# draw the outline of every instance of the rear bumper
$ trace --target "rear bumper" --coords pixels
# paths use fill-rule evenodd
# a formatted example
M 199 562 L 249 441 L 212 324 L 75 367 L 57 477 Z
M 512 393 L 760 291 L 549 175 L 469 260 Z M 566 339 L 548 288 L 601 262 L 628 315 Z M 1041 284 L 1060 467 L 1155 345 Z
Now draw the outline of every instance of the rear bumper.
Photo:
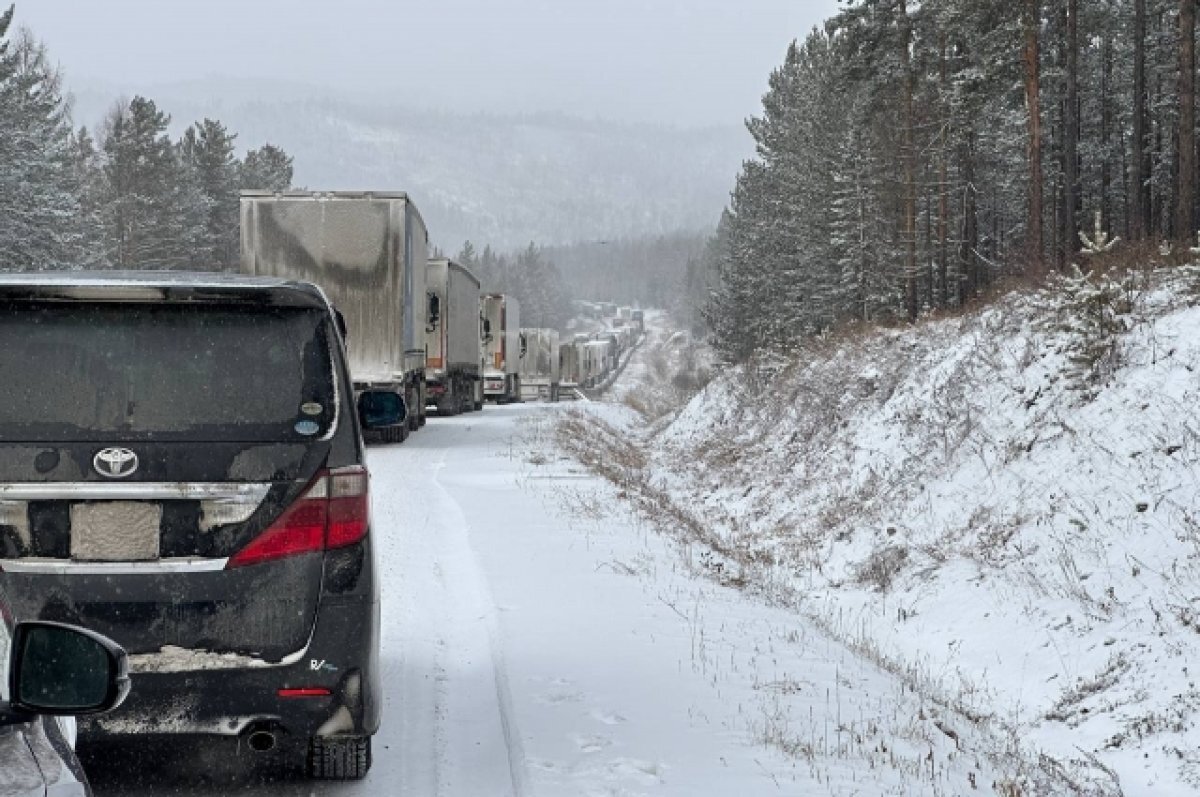
M 203 669 L 169 672 L 133 672 L 131 693 L 123 705 L 112 713 L 79 720 L 79 734 L 86 740 L 102 740 L 139 735 L 167 736 L 190 735 L 237 736 L 254 729 L 269 728 L 285 738 L 305 739 L 312 736 L 365 735 L 375 734 L 380 722 L 381 691 L 378 655 L 379 602 L 357 599 L 328 599 L 322 605 L 310 644 L 280 664 L 238 669 Z M 329 689 L 329 696 L 280 697 L 279 689 Z
M 502 395 L 506 395 L 509 388 L 509 380 L 507 375 L 494 373 L 486 373 L 483 378 L 484 388 L 484 394 L 489 396 Z

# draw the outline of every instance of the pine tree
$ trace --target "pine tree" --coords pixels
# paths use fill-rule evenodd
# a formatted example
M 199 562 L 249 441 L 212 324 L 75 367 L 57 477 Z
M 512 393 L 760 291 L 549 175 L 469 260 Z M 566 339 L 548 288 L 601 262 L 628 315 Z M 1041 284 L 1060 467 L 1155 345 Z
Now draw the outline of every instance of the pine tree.
M 293 173 L 293 158 L 287 155 L 284 150 L 268 143 L 258 149 L 247 152 L 240 169 L 240 188 L 250 190 L 262 190 L 278 192 L 285 191 L 292 187 Z
M 86 127 L 81 127 L 71 138 L 71 144 L 74 168 L 74 182 L 79 191 L 79 209 L 78 213 L 80 242 L 79 265 L 90 268 L 103 268 L 111 265 L 111 254 L 107 247 L 102 206 L 104 188 L 101 156 L 92 137 Z
M 206 118 L 186 130 L 179 145 L 180 160 L 194 182 L 197 196 L 189 198 L 188 207 L 199 205 L 201 234 L 191 253 L 191 260 L 204 268 L 229 269 L 236 267 L 240 249 L 239 228 L 239 165 L 235 157 L 235 135 L 230 133 L 220 122 Z
M 14 40 L 8 37 L 14 11 L 12 6 L 0 18 L 0 270 L 73 267 L 82 262 L 82 236 L 79 221 L 79 193 L 74 166 L 68 108 L 62 97 L 60 76 L 50 65 L 47 51 L 24 30 Z
M 476 272 L 478 268 L 478 256 L 475 248 L 471 241 L 466 240 L 455 259 L 460 265 L 479 276 Z
M 181 163 L 175 146 L 166 133 L 170 119 L 150 100 L 139 96 L 113 108 L 106 119 L 103 141 L 105 188 L 104 207 L 114 264 L 122 268 L 183 268 L 193 265 L 192 248 L 201 237 L 202 214 L 196 212 L 200 194 L 195 179 Z

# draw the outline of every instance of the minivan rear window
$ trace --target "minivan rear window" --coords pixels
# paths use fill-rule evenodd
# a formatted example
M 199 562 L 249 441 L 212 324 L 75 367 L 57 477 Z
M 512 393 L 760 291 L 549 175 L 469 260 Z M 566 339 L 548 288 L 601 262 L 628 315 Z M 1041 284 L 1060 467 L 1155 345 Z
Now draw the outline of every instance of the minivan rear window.
M 335 393 L 325 313 L 310 309 L 250 306 L 58 302 L 13 302 L 0 304 L 0 439 L 11 441 L 118 441 L 139 440 L 292 441 L 322 436 L 335 418 Z

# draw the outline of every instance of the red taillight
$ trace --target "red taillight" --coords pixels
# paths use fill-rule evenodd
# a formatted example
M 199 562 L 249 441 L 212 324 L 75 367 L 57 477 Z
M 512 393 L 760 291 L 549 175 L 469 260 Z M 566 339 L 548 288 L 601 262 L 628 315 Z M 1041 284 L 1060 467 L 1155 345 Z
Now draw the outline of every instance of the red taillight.
M 365 538 L 369 524 L 369 473 L 361 465 L 321 472 L 302 495 L 277 518 L 275 522 L 229 560 L 227 568 L 241 567 L 301 554 L 348 546 Z
M 327 697 L 331 695 L 331 689 L 320 687 L 310 687 L 308 688 L 282 688 L 277 690 L 277 695 L 282 698 L 298 698 Z

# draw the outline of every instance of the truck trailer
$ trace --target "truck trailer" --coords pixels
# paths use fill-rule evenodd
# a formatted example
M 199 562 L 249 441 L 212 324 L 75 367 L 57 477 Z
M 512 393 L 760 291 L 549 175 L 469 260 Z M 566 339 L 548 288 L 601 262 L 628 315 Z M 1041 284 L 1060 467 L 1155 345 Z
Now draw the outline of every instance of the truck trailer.
M 524 352 L 520 362 L 520 384 L 522 399 L 538 399 L 552 401 L 558 401 L 561 380 L 560 371 L 560 345 L 559 334 L 557 330 L 545 328 L 525 328 L 521 330 L 524 341 Z
M 425 421 L 425 349 L 427 232 L 419 211 L 406 194 L 397 192 L 242 191 L 241 198 L 241 269 L 246 274 L 280 277 L 314 283 L 323 290 L 344 323 L 351 378 L 355 391 L 392 391 L 403 398 L 406 410 L 403 423 L 381 430 L 384 442 L 400 442 Z
M 436 408 L 439 415 L 452 415 L 481 409 L 483 404 L 483 356 L 480 305 L 480 282 L 469 270 L 452 260 L 441 258 L 427 261 L 427 302 L 425 382 L 428 402 Z
M 568 397 L 574 397 L 574 391 L 583 384 L 582 344 L 574 342 L 567 342 L 560 345 L 560 394 L 565 392 Z
M 611 340 L 603 339 L 601 340 L 592 340 L 582 344 L 581 369 L 582 384 L 586 388 L 594 388 L 600 385 L 608 375 L 612 358 L 611 352 L 613 344 Z
M 483 327 L 484 357 L 484 397 L 501 404 L 520 400 L 520 361 L 524 348 L 520 331 L 519 302 L 513 297 L 502 294 L 489 294 L 481 297 L 480 303 Z

